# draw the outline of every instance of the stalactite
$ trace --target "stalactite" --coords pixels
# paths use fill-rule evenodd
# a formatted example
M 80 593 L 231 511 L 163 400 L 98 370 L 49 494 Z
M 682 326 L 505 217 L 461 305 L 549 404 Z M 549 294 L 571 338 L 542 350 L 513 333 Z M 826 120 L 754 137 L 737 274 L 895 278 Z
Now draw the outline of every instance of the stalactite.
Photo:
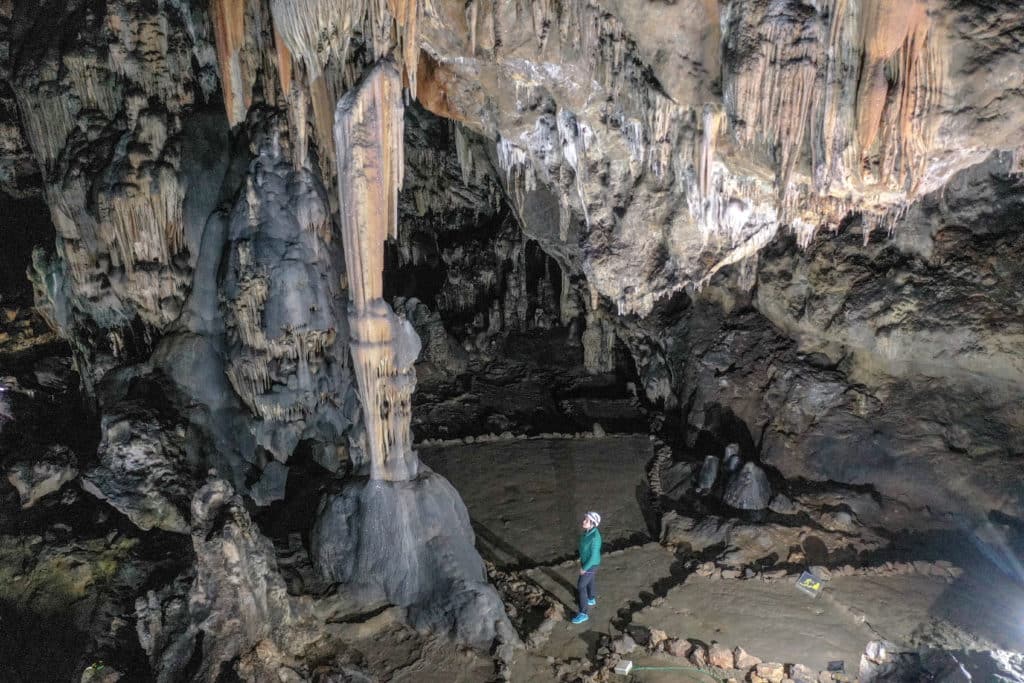
M 118 85 L 110 82 L 109 76 L 106 72 L 107 65 L 99 63 L 95 54 L 85 54 L 72 52 L 63 56 L 62 61 L 65 67 L 68 79 L 81 102 L 82 108 L 100 110 L 108 119 L 113 119 L 117 113 L 121 100 Z
M 29 143 L 44 167 L 51 165 L 63 150 L 69 134 L 74 127 L 78 109 L 73 101 L 62 94 L 57 83 L 44 83 L 32 91 L 20 90 L 16 91 L 21 117 Z
M 275 29 L 295 56 L 303 63 L 311 83 L 334 64 L 343 69 L 347 61 L 352 35 L 359 33 L 371 48 L 374 58 L 381 59 L 397 51 L 410 92 L 415 97 L 419 55 L 418 28 L 421 11 L 420 0 L 270 0 Z
M 477 0 L 468 0 L 465 8 L 466 20 L 470 35 L 470 57 L 475 56 L 476 53 L 477 39 L 478 4 Z
M 934 127 L 930 116 L 939 102 L 945 63 L 928 15 L 928 0 L 828 0 L 809 7 L 797 19 L 783 11 L 785 7 L 771 5 L 764 15 L 736 20 L 745 26 L 732 28 L 739 36 L 752 29 L 757 32 L 759 52 L 744 56 L 743 68 L 727 80 L 725 98 L 731 114 L 741 123 L 736 133 L 743 145 L 765 144 L 775 157 L 778 189 L 783 203 L 808 139 L 810 171 L 817 191 L 827 193 L 851 180 L 909 196 L 916 194 L 931 147 Z M 878 158 L 877 167 L 860 176 L 873 158 Z
M 461 171 L 463 183 L 469 185 L 473 176 L 474 169 L 472 152 L 461 126 L 457 123 L 453 123 L 454 136 L 457 158 Z
M 152 182 L 147 175 L 138 178 L 140 184 L 133 186 L 125 186 L 121 193 L 101 195 L 99 208 L 101 220 L 100 230 L 108 236 L 122 267 L 131 273 L 138 263 L 156 262 L 165 265 L 170 264 L 173 256 L 181 252 L 184 247 L 184 229 L 182 211 L 184 191 L 172 176 L 159 183 Z
M 274 37 L 275 53 L 277 64 L 277 69 L 279 77 L 280 87 L 286 98 L 292 93 L 292 87 L 293 69 L 291 53 L 276 28 L 273 31 Z
M 233 126 L 244 120 L 250 104 L 251 93 L 247 91 L 247 74 L 243 73 L 244 62 L 239 57 L 245 42 L 245 11 L 248 0 L 211 0 L 210 14 L 215 33 L 219 64 L 221 71 L 221 84 L 229 122 Z
M 702 137 L 696 160 L 697 176 L 696 198 L 699 204 L 695 215 L 702 237 L 706 242 L 711 232 L 716 232 L 720 223 L 720 194 L 714 191 L 714 161 L 718 140 L 725 122 L 724 112 L 706 106 L 703 113 Z

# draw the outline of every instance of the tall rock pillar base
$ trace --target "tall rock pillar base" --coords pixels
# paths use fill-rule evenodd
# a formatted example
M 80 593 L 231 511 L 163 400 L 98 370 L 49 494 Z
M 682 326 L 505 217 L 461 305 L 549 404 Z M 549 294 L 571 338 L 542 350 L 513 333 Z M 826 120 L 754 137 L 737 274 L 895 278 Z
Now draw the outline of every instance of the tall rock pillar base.
M 372 607 L 385 602 L 405 608 L 411 625 L 438 633 L 446 633 L 461 642 L 480 649 L 490 649 L 496 642 L 508 644 L 518 642 L 496 590 L 488 584 L 483 564 L 476 550 L 468 513 L 457 492 L 447 480 L 423 465 L 416 477 L 405 481 L 357 480 L 349 483 L 342 491 L 324 498 L 312 535 L 313 563 L 323 576 L 340 583 L 358 601 Z

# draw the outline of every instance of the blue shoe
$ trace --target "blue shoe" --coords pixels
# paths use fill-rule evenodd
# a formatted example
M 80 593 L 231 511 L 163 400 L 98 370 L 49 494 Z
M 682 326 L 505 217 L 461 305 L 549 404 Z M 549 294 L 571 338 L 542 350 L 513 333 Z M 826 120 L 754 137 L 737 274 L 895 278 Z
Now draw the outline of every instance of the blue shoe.
M 589 616 L 585 613 L 579 613 L 571 619 L 571 624 L 580 624 L 589 620 Z
M 590 606 L 595 606 L 597 602 L 595 598 L 591 598 L 587 600 L 587 605 Z

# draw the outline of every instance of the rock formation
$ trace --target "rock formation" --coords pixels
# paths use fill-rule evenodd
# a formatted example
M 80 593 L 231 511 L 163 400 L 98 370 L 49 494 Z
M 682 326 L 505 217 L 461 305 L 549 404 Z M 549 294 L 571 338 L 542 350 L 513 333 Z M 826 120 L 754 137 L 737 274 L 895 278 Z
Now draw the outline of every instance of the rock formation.
M 370 605 L 382 602 L 408 607 L 413 624 L 453 634 L 461 641 L 488 648 L 496 639 L 510 643 L 516 639 L 497 593 L 487 584 L 483 565 L 473 546 L 473 534 L 464 505 L 452 485 L 420 463 L 410 440 L 411 397 L 415 384 L 414 362 L 420 350 L 420 340 L 408 320 L 397 317 L 382 296 L 384 239 L 397 236 L 397 198 L 401 183 L 402 115 L 400 79 L 394 66 L 384 60 L 374 67 L 360 84 L 339 101 L 335 127 L 342 226 L 351 299 L 349 311 L 352 357 L 359 389 L 369 459 L 367 480 L 357 480 L 323 502 L 313 534 L 313 558 L 320 572 L 341 583 Z

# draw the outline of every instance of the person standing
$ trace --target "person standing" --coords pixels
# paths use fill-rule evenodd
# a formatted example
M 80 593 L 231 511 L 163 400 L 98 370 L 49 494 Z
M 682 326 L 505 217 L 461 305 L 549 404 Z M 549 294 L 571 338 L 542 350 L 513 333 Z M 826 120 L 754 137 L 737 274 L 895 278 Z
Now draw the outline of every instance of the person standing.
M 596 605 L 595 574 L 596 570 L 600 563 L 600 553 L 602 541 L 598 527 L 601 521 L 600 515 L 596 512 L 586 512 L 582 522 L 583 533 L 580 538 L 579 545 L 580 569 L 578 583 L 578 593 L 579 613 L 571 620 L 573 624 L 583 623 L 589 619 L 589 607 Z

